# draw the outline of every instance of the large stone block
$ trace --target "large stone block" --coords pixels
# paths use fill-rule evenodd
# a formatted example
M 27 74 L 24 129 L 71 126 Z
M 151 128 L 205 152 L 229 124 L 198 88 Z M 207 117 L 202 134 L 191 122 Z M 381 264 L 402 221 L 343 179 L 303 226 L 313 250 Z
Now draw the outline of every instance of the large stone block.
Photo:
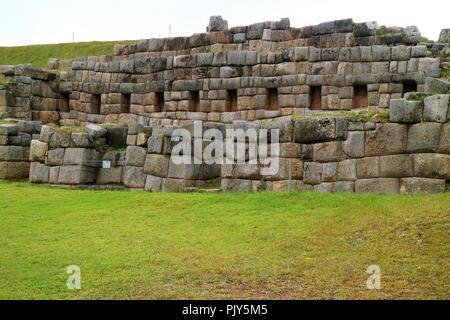
M 323 163 L 322 180 L 325 182 L 336 182 L 337 180 L 337 173 L 338 163 L 325 163 L 324 165 Z
M 71 147 L 74 148 L 90 148 L 94 146 L 93 142 L 90 138 L 89 134 L 85 133 L 76 132 L 72 132 L 71 137 Z
M 14 179 L 27 178 L 29 175 L 30 167 L 30 163 L 28 162 L 18 162 L 0 161 L 0 179 Z
M 400 191 L 400 179 L 378 178 L 380 179 L 367 179 L 357 180 L 355 184 L 355 189 L 356 193 L 363 194 L 370 193 L 387 195 L 388 194 L 398 194 Z
M 322 181 L 323 164 L 312 162 L 308 162 L 304 164 L 304 176 L 303 180 L 306 184 L 315 185 L 320 184 Z
M 49 181 L 49 176 L 50 168 L 42 164 L 37 162 L 32 162 L 30 168 L 30 172 L 29 176 L 30 182 L 35 183 L 48 183 Z
M 437 152 L 445 154 L 450 154 L 450 123 L 445 123 L 447 124 L 443 124 L 441 131 L 439 145 L 437 151 Z
M 222 179 L 221 184 L 221 189 L 226 192 L 248 192 L 252 189 L 252 185 L 251 180 L 231 179 Z
M 16 124 L 0 124 L 0 136 L 14 136 L 18 134 L 18 125 Z
M 424 107 L 423 118 L 427 121 L 432 121 L 436 122 L 445 123 L 447 119 L 449 100 L 450 94 L 438 94 L 440 95 L 435 95 L 428 97 L 424 99 Z
M 441 128 L 441 124 L 437 123 L 419 123 L 421 124 L 416 124 L 410 127 L 408 134 L 407 151 L 411 153 L 418 152 L 432 152 L 436 151 L 439 143 Z
M 150 136 L 147 143 L 148 151 L 148 153 L 156 154 L 160 154 L 163 152 L 164 138 L 157 136 Z
M 164 178 L 166 179 L 162 179 L 162 184 L 161 191 L 164 192 L 183 192 L 189 184 L 187 180 L 182 179 L 178 179 Z
M 414 176 L 419 177 L 431 178 L 442 179 L 450 180 L 450 155 L 430 153 L 426 154 L 414 154 Z
M 105 168 L 100 168 L 97 177 L 96 182 L 98 185 L 113 184 L 121 184 L 122 182 L 122 174 L 123 168 L 121 167 L 115 167 L 107 169 Z
M 94 139 L 102 138 L 106 136 L 107 132 L 107 130 L 106 129 L 94 124 L 90 124 L 85 127 L 85 128 L 87 131 L 90 137 L 91 137 Z
M 50 143 L 52 135 L 56 132 L 55 129 L 49 126 L 45 125 L 43 125 L 40 132 L 40 136 L 39 140 L 46 143 Z
M 132 146 L 127 148 L 126 153 L 126 158 L 125 163 L 126 161 L 126 166 L 130 166 L 143 167 L 146 161 L 146 155 L 147 153 L 145 149 L 140 147 L 139 147 Z
M 345 155 L 351 158 L 360 158 L 364 157 L 365 153 L 365 133 L 361 131 L 355 131 L 353 132 L 348 132 L 348 136 L 347 140 L 342 143 L 343 151 Z
M 342 161 L 338 164 L 338 168 L 337 175 L 338 181 L 354 181 L 357 179 L 356 164 L 356 160 L 352 159 L 350 160 L 346 160 Z
M 281 143 L 292 142 L 294 129 L 294 125 L 292 120 L 290 119 L 284 119 L 282 120 L 274 121 L 266 123 L 261 124 L 261 129 L 265 129 L 268 131 L 269 137 L 270 135 L 272 130 L 279 130 L 279 142 Z
M 387 178 L 400 178 L 409 177 L 413 176 L 413 156 L 406 154 L 404 155 L 400 155 L 384 156 L 380 157 L 380 176 Z
M 145 187 L 146 179 L 147 176 L 144 172 L 144 168 L 140 167 L 125 167 L 123 173 L 123 177 L 124 183 L 126 187 L 131 188 L 141 189 Z
M 97 169 L 92 167 L 80 166 L 64 166 L 60 167 L 60 170 L 58 178 L 58 184 L 74 185 L 83 184 L 87 184 L 95 182 L 97 174 Z
M 24 155 L 24 148 L 21 146 L 0 146 L 0 161 L 23 161 Z
M 145 187 L 145 191 L 154 192 L 160 192 L 162 189 L 162 185 L 163 179 L 159 177 L 148 175 L 147 175 Z
M 60 167 L 58 166 L 54 167 L 50 167 L 49 174 L 49 183 L 52 184 L 57 184 L 58 182 L 59 173 Z
M 63 147 L 61 148 L 66 148 L 70 147 L 71 143 L 71 132 L 59 131 L 55 131 L 51 136 L 50 142 L 49 145 L 50 149 L 53 149 Z
M 336 138 L 336 123 L 335 118 L 323 117 L 325 118 L 316 118 L 300 120 L 296 121 L 294 126 L 294 130 L 295 142 L 300 143 L 306 143 L 325 142 L 333 140 Z
M 423 105 L 421 101 L 409 101 L 405 99 L 394 99 L 390 101 L 390 121 L 400 123 L 417 123 L 421 122 L 422 118 L 423 109 Z
M 339 181 L 334 184 L 334 193 L 354 193 L 355 191 L 355 182 L 351 181 Z
M 338 141 L 329 142 L 314 144 L 314 161 L 319 162 L 332 162 L 339 161 L 344 159 L 344 155 L 343 151 L 342 142 Z
M 366 158 L 367 157 L 383 155 L 400 154 L 406 152 L 407 142 L 407 129 L 406 125 L 397 124 L 391 123 L 385 124 L 378 124 L 376 130 L 366 132 L 365 151 Z
M 95 168 L 100 167 L 102 163 L 102 159 L 100 155 L 97 151 L 93 149 L 77 148 L 66 148 L 64 155 L 64 166 L 80 166 L 91 167 Z
M 157 176 L 158 177 L 168 177 L 169 169 L 169 163 L 170 157 L 168 156 L 156 154 L 150 154 L 146 156 L 146 158 L 144 168 L 144 172 L 149 175 Z
M 51 166 L 62 166 L 64 162 L 64 158 L 65 150 L 64 148 L 59 148 L 52 150 L 48 151 L 48 165 Z M 31 161 L 34 161 L 32 158 Z
M 31 141 L 30 150 L 30 161 L 34 161 L 43 162 L 45 161 L 45 157 L 47 153 L 48 149 L 48 144 L 40 141 L 38 140 L 33 140 Z
M 444 179 L 440 179 L 418 178 L 415 177 L 411 178 L 407 178 L 401 179 L 401 194 L 411 194 L 415 193 L 430 194 L 441 193 L 446 191 L 446 182 Z

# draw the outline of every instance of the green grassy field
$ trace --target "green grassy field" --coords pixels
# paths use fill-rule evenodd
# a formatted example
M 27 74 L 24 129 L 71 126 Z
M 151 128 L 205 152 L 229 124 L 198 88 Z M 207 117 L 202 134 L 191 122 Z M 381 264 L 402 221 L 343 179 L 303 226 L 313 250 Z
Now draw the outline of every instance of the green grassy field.
M 0 185 L 0 299 L 419 299 L 450 299 L 449 268 L 450 194 L 401 196 L 356 195 L 352 194 L 337 195 L 308 193 L 297 194 L 276 193 L 242 194 L 93 192 L 69 190 L 2 181 Z M 68 291 L 66 269 L 70 264 L 81 267 L 82 290 Z M 366 283 L 369 276 L 365 270 L 371 265 L 379 265 L 382 272 L 382 290 L 367 290 Z
M 0 65 L 11 65 L 31 63 L 36 66 L 43 68 L 47 67 L 49 58 L 68 59 L 72 59 L 81 56 L 97 56 L 111 54 L 113 53 L 113 48 L 115 43 L 126 44 L 135 43 L 138 41 L 115 41 L 113 42 L 89 42 L 73 43 L 55 44 L 39 45 L 10 47 L 0 47 Z

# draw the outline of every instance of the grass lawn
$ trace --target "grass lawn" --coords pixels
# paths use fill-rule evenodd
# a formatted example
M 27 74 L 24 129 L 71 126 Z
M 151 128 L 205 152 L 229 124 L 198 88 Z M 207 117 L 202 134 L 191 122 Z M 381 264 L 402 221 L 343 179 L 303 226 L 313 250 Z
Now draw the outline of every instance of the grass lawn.
M 78 191 L 30 185 L 26 183 L 0 181 L 0 299 L 378 299 L 449 299 L 450 193 L 427 196 L 338 195 L 307 193 L 289 195 L 285 193 L 213 194 L 102 192 Z M 69 291 L 66 286 L 68 265 L 79 265 L 82 275 L 82 291 Z M 371 265 L 379 265 L 382 272 L 382 290 L 367 290 L 366 283 L 369 276 L 365 270 Z
M 124 44 L 138 43 L 135 41 L 122 41 L 104 42 L 97 41 L 93 42 L 68 43 L 58 44 L 34 45 L 28 46 L 6 47 L 0 47 L 0 65 L 11 65 L 31 63 L 36 66 L 43 68 L 47 67 L 49 58 L 57 58 L 61 60 L 75 58 L 79 56 L 97 56 L 111 54 L 113 53 L 113 48 L 115 43 Z

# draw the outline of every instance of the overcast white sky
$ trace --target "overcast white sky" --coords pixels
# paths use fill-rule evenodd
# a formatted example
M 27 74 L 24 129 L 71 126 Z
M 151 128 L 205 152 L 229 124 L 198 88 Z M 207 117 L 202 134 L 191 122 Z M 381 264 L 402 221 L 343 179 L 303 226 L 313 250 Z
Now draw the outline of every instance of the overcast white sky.
M 407 1 L 389 0 L 364 1 L 360 0 L 258 0 L 254 1 L 234 0 L 215 1 L 211 0 L 167 0 L 163 1 L 121 0 L 0 0 L 0 46 L 11 46 L 37 44 L 72 42 L 72 33 L 75 32 L 75 42 L 99 40 L 135 40 L 154 37 L 165 37 L 169 35 L 169 25 L 171 25 L 171 36 L 185 36 L 204 31 L 211 15 L 221 15 L 228 20 L 230 26 L 247 25 L 252 23 L 289 17 L 293 27 L 300 27 L 343 18 L 353 18 L 355 22 L 378 21 L 379 25 L 400 26 L 416 25 L 425 37 L 436 41 L 442 28 L 450 28 L 449 16 L 450 8 L 450 0 L 422 1 L 411 0 Z

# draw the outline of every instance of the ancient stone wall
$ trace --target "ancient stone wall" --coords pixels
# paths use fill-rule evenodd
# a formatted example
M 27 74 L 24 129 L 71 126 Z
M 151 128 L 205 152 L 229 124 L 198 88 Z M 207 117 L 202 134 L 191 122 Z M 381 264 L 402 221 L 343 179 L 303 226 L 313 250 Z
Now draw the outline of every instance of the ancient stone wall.
M 0 179 L 15 179 L 28 178 L 30 166 L 30 144 L 32 140 L 38 138 L 41 129 L 42 123 L 37 121 L 25 121 L 21 120 L 17 122 L 4 123 L 0 122 Z
M 450 118 L 449 95 L 431 95 L 422 100 L 413 100 L 417 97 L 411 93 L 407 98 L 391 100 L 390 121 L 377 123 L 344 116 L 310 117 L 261 122 L 235 121 L 231 124 L 205 123 L 202 131 L 214 128 L 225 134 L 226 129 L 254 129 L 279 130 L 279 162 L 276 172 L 269 175 L 261 173 L 265 165 L 251 163 L 252 157 L 247 148 L 245 163 L 228 164 L 225 159 L 221 164 L 175 164 L 171 156 L 173 148 L 178 142 L 172 140 L 175 130 L 182 128 L 192 133 L 191 145 L 199 138 L 203 147 L 212 142 L 202 135 L 196 137 L 193 124 L 187 124 L 181 127 L 171 126 L 144 126 L 136 123 L 126 128 L 103 128 L 90 124 L 85 132 L 56 131 L 47 125 L 42 127 L 40 138 L 31 142 L 30 160 L 32 161 L 30 177 L 31 182 L 65 185 L 88 185 L 114 188 L 120 186 L 133 190 L 164 191 L 218 188 L 219 181 L 223 191 L 286 191 L 291 176 L 294 191 L 378 193 L 384 194 L 401 193 L 435 193 L 445 191 L 450 180 Z M 111 144 L 124 144 L 126 140 L 127 147 L 117 151 L 105 151 L 104 145 Z M 103 167 L 103 161 L 109 161 L 108 167 Z M 269 151 L 273 152 L 275 146 L 271 144 Z

